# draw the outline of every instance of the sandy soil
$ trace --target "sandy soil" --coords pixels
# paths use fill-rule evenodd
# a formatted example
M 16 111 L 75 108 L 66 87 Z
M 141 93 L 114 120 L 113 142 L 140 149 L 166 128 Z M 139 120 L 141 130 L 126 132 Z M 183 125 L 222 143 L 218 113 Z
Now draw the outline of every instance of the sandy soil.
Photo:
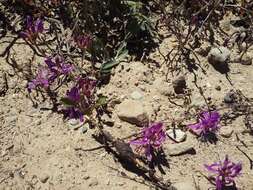
M 120 189 L 139 190 L 152 189 L 151 184 L 146 184 L 142 178 L 136 174 L 126 170 L 108 153 L 103 149 L 87 152 L 78 149 L 82 148 L 92 148 L 100 145 L 91 137 L 94 132 L 91 128 L 85 133 L 74 129 L 68 122 L 64 122 L 61 115 L 42 108 L 50 108 L 50 104 L 46 100 L 40 104 L 38 108 L 34 108 L 25 88 L 27 82 L 20 73 L 15 75 L 12 68 L 2 57 L 0 61 L 1 85 L 4 86 L 4 73 L 6 73 L 9 88 L 5 96 L 0 97 L 0 189 L 6 190 L 35 189 L 77 190 L 82 189 Z M 182 107 L 174 104 L 182 105 L 187 97 L 175 95 L 172 99 L 173 89 L 172 84 L 173 76 L 169 74 L 167 83 L 165 77 L 167 70 L 165 65 L 156 66 L 154 62 L 163 63 L 162 56 L 156 51 L 151 56 L 151 61 L 122 63 L 114 70 L 110 83 L 98 90 L 112 99 L 116 99 L 120 102 L 130 98 L 133 92 L 138 91 L 142 96 L 139 101 L 144 105 L 152 121 L 163 121 L 169 129 L 172 119 L 178 120 L 185 116 L 186 107 Z M 247 133 L 242 116 L 227 125 L 221 124 L 226 130 L 233 130 L 233 134 L 228 139 L 218 135 L 218 142 L 214 144 L 207 144 L 199 142 L 195 136 L 187 131 L 187 143 L 192 143 L 197 154 L 186 154 L 179 156 L 167 156 L 169 167 L 163 167 L 165 173 L 162 178 L 173 183 L 188 182 L 194 187 L 198 185 L 200 190 L 205 190 L 213 186 L 205 179 L 201 173 L 208 175 L 202 164 L 213 162 L 223 158 L 227 153 L 234 161 L 241 161 L 243 165 L 242 175 L 236 181 L 241 190 L 253 190 L 253 171 L 250 167 L 249 159 L 236 148 L 237 145 L 253 159 L 253 140 L 251 135 Z M 219 107 L 223 104 L 224 95 L 231 89 L 240 89 L 247 98 L 253 98 L 253 70 L 252 65 L 242 65 L 238 63 L 229 63 L 230 71 L 227 76 L 214 69 L 207 61 L 207 57 L 200 57 L 201 65 L 195 72 L 197 79 L 194 83 L 194 74 L 183 68 L 181 73 L 186 77 L 187 88 L 190 93 L 190 101 L 187 107 L 192 109 L 206 105 L 195 84 L 202 88 L 206 97 L 215 105 Z M 138 131 L 138 127 L 122 121 L 116 116 L 120 105 L 116 105 L 112 110 L 112 119 L 115 126 L 106 128 L 119 137 L 124 137 Z M 14 46 L 11 56 L 15 57 L 22 69 L 31 57 L 31 51 L 25 45 L 19 44 Z M 174 44 L 169 37 L 160 44 L 160 50 L 165 55 Z M 231 55 L 234 59 L 238 54 L 237 48 L 233 46 Z M 195 118 L 182 122 L 186 124 L 194 122 Z M 41 60 L 36 57 L 31 64 L 36 64 Z M 7 44 L 3 43 L 0 47 L 1 53 Z M 248 55 L 253 57 L 253 47 Z M 238 137 L 248 146 L 246 147 L 239 141 Z M 127 179 L 125 174 L 135 180 Z M 169 139 L 165 145 L 172 143 Z M 228 110 L 222 110 L 222 114 Z

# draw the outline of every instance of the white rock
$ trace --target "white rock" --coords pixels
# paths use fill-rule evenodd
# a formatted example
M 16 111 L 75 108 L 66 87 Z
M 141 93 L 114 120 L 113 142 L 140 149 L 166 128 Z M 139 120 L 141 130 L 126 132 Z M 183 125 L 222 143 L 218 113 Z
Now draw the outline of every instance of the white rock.
M 166 131 L 168 132 L 166 132 L 168 136 L 169 137 L 175 141 L 176 142 L 181 142 L 185 140 L 186 138 L 186 133 L 179 129 L 174 129 L 176 130 L 170 129 L 168 130 Z
M 75 119 L 69 119 L 68 121 L 68 125 L 69 123 L 71 126 L 75 126 L 79 124 L 80 124 L 79 120 Z
M 145 109 L 143 104 L 139 101 L 126 99 L 122 103 L 118 105 L 117 109 L 117 113 L 118 117 L 122 120 L 139 126 L 144 126 L 142 125 L 148 122 L 148 115 L 146 109 Z
M 143 96 L 139 91 L 135 91 L 131 93 L 131 98 L 134 100 L 139 100 L 143 98 Z
M 178 190 L 196 190 L 196 187 L 195 186 L 192 182 L 188 181 L 183 181 L 185 182 L 180 182 L 173 184 L 173 187 L 177 188 L 175 189 Z
M 230 50 L 227 48 L 222 46 L 220 47 L 212 48 L 209 53 L 208 55 L 208 59 L 211 64 L 225 64 L 226 62 L 230 57 Z

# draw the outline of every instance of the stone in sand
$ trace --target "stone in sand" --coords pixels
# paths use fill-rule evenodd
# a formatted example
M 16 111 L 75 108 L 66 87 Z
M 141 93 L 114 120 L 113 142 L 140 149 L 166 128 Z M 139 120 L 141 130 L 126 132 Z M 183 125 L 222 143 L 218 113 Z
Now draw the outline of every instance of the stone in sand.
M 126 99 L 122 103 L 118 105 L 118 110 L 117 108 L 118 113 L 117 113 L 119 118 L 124 121 L 140 126 L 144 126 L 143 125 L 148 123 L 148 115 L 145 109 L 143 104 L 139 101 Z

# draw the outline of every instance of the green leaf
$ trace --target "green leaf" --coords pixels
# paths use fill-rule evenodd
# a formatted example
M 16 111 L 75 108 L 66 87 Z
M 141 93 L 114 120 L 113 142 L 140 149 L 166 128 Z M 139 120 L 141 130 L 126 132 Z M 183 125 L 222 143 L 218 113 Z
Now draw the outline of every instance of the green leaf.
M 117 51 L 116 56 L 114 58 L 107 61 L 102 64 L 100 69 L 101 73 L 105 74 L 106 73 L 110 73 L 112 68 L 114 67 L 124 60 L 128 54 L 128 50 L 126 48 L 126 44 L 124 41 L 119 47 Z
M 102 95 L 100 95 L 96 103 L 96 107 L 98 107 L 103 106 L 107 104 L 107 97 Z
M 66 106 L 74 106 L 75 104 L 76 103 L 68 98 L 64 97 L 63 99 L 62 97 L 60 101 Z

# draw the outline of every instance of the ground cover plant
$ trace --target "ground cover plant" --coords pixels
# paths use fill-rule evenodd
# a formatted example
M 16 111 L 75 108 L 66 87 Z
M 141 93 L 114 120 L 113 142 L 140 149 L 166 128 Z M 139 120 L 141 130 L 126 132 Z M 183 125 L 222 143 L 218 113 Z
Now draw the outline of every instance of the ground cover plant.
M 89 130 L 93 134 L 85 140 L 96 142 L 97 146 L 93 148 L 83 147 L 73 148 L 83 160 L 101 150 L 113 158 L 109 163 L 114 164 L 110 169 L 117 172 L 120 177 L 149 188 L 160 189 L 215 189 L 219 190 L 232 189 L 251 189 L 250 177 L 253 168 L 252 153 L 253 114 L 251 81 L 253 52 L 253 2 L 245 0 L 240 1 L 214 0 L 209 1 L 181 0 L 150 0 L 146 1 L 138 0 L 47 0 L 4 0 L 0 2 L 1 73 L 0 96 L 8 103 L 8 97 L 22 92 L 22 96 L 29 100 L 36 112 L 48 111 L 63 122 L 73 126 L 75 131 L 81 129 L 82 136 Z M 0 186 L 7 187 L 15 177 L 16 173 L 25 179 L 24 165 L 11 171 L 7 176 L 0 177 Z M 178 172 L 188 178 L 194 183 L 177 183 L 173 175 L 173 164 L 187 164 L 188 168 L 178 167 Z M 5 119 L 9 112 L 5 113 L 4 105 L 0 114 L 4 121 L 1 130 L 1 135 L 8 133 L 10 124 Z M 14 147 L 1 148 L 3 163 L 11 161 L 8 152 Z M 25 182 L 21 189 L 40 189 L 39 183 L 32 183 L 33 177 L 30 182 Z M 91 181 L 87 187 L 97 189 L 98 182 Z M 17 78 L 22 82 L 11 85 L 11 77 Z M 65 187 L 51 185 L 54 189 L 67 188 L 70 184 L 66 182 Z M 50 176 L 40 178 L 41 183 L 46 184 Z M 86 182 L 73 185 L 73 189 L 82 189 L 78 186 Z M 213 159 L 205 159 L 207 149 L 208 153 Z M 10 185 L 16 188 L 20 188 L 18 183 Z M 173 160 L 173 157 L 180 157 L 184 160 Z M 191 177 L 198 172 L 198 179 Z M 108 189 L 115 187 L 108 182 Z M 234 125 L 239 127 L 241 131 L 236 131 Z M 222 96 L 223 88 L 227 92 Z M 209 147 L 216 153 L 210 153 Z M 127 97 L 130 90 L 134 91 Z M 242 74 L 237 77 L 232 74 Z M 32 124 L 31 128 L 38 124 Z M 0 169 L 6 167 L 0 165 Z M 100 159 L 94 160 L 99 163 Z

